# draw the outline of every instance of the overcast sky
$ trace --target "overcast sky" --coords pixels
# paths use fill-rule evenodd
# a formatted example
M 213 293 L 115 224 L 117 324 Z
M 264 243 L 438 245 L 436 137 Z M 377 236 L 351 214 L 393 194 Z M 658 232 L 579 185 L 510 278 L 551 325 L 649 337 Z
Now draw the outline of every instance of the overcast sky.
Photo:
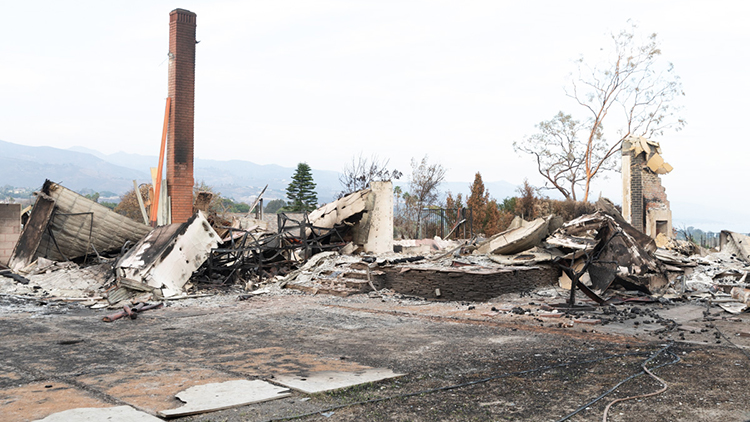
M 608 35 L 626 27 L 628 18 L 639 24 L 643 35 L 657 32 L 664 58 L 673 63 L 685 90 L 682 115 L 689 123 L 683 131 L 660 137 L 664 157 L 676 170 L 662 178 L 675 215 L 675 226 L 698 221 L 696 213 L 711 211 L 714 216 L 702 222 L 706 228 L 750 232 L 750 202 L 745 185 L 750 147 L 745 131 L 750 87 L 747 77 L 750 3 L 741 1 L 408 1 L 285 1 L 75 1 L 4 2 L 0 19 L 0 139 L 13 143 L 61 147 L 84 146 L 106 153 L 121 152 L 158 155 L 167 85 L 168 13 L 177 6 L 197 13 L 195 144 L 197 158 L 239 159 L 291 167 L 304 160 L 316 169 L 340 170 L 355 154 L 378 155 L 407 174 L 411 157 L 428 156 L 448 169 L 447 180 L 470 182 L 478 170 L 486 181 L 543 183 L 531 159 L 514 154 L 511 143 L 535 132 L 534 125 L 562 110 L 583 119 L 584 114 L 563 92 L 576 59 L 610 46 Z M 614 174 L 591 189 L 595 200 L 599 192 L 621 203 L 620 174 Z

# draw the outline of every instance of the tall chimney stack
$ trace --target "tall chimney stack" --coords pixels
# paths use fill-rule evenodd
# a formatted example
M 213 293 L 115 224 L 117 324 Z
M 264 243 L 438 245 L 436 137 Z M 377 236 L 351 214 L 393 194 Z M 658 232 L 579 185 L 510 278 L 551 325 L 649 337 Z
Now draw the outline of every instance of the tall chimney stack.
M 194 175 L 193 170 L 194 148 L 194 108 L 195 74 L 196 18 L 196 14 L 185 9 L 176 9 L 170 12 L 168 95 L 171 99 L 168 135 L 167 181 L 168 194 L 171 198 L 171 207 L 172 223 L 186 222 L 193 214 L 193 195 Z

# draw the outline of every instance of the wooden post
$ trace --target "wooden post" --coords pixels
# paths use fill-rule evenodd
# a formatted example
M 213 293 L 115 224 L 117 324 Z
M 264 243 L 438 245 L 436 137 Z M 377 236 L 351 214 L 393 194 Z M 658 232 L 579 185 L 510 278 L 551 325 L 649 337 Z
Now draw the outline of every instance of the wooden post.
M 163 131 L 160 150 L 159 161 L 157 171 L 156 183 L 154 187 L 154 201 L 151 206 L 150 221 L 151 219 L 151 226 L 155 228 L 157 225 L 157 214 L 160 197 L 160 193 L 162 177 L 162 171 L 164 163 L 165 149 L 171 102 L 171 98 L 169 96 L 166 101 L 166 107 L 163 127 Z

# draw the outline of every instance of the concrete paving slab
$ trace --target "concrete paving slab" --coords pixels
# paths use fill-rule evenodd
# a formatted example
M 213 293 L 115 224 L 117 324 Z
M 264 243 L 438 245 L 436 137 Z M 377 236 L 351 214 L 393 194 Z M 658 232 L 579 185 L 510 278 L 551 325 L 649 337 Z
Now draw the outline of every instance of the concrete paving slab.
M 374 368 L 356 372 L 326 371 L 311 373 L 305 376 L 293 375 L 281 375 L 274 378 L 274 382 L 299 391 L 310 394 L 339 389 L 361 384 L 399 377 L 405 375 L 396 373 L 389 369 L 381 368 Z
M 84 408 L 72 409 L 57 413 L 34 422 L 67 422 L 71 421 L 82 422 L 98 422 L 102 421 L 113 422 L 162 422 L 162 420 L 149 414 L 137 410 L 129 406 L 116 406 L 118 407 L 96 408 Z
M 36 382 L 0 390 L 0 419 L 4 422 L 15 422 L 28 421 L 45 417 L 55 413 L 70 409 L 84 407 L 106 407 L 110 405 L 70 385 L 58 382 Z
M 240 378 L 213 369 L 199 368 L 173 362 L 159 362 L 124 368 L 113 372 L 82 376 L 75 378 L 79 382 L 133 406 L 155 412 L 159 410 L 179 405 L 174 397 L 180 392 L 194 386 L 234 380 Z
M 192 387 L 175 396 L 187 404 L 179 408 L 160 411 L 158 414 L 163 417 L 171 417 L 186 416 L 215 411 L 277 399 L 291 395 L 289 390 L 260 380 L 249 381 L 245 380 L 236 380 L 219 383 L 208 384 Z

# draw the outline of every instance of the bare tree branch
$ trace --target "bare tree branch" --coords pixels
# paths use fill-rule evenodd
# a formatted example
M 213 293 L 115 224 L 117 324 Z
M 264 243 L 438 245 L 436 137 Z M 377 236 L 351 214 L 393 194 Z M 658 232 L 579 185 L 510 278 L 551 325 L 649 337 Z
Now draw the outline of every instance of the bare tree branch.
M 569 142 L 576 144 L 576 160 L 564 161 L 571 188 L 559 189 L 560 171 L 553 167 L 561 165 L 560 154 L 568 154 L 570 150 L 547 142 L 541 142 L 539 138 L 565 136 L 563 131 L 554 135 L 544 132 L 542 125 L 549 122 L 543 122 L 536 126 L 542 129 L 541 133 L 514 144 L 514 149 L 537 156 L 539 171 L 551 184 L 568 198 L 574 198 L 575 184 L 584 182 L 584 201 L 588 200 L 591 182 L 600 172 L 609 171 L 615 168 L 612 158 L 616 155 L 624 138 L 632 134 L 639 134 L 649 138 L 661 135 L 667 130 L 681 130 L 687 122 L 678 116 L 680 109 L 676 100 L 684 95 L 679 78 L 675 75 L 672 64 L 660 61 L 661 52 L 654 33 L 641 42 L 636 38 L 637 26 L 631 23 L 629 28 L 611 36 L 613 42 L 611 59 L 591 66 L 581 57 L 577 60 L 578 68 L 577 75 L 571 79 L 569 88 L 565 88 L 565 94 L 576 102 L 591 117 L 582 124 L 576 121 L 576 130 L 588 132 L 583 141 L 572 137 Z M 603 136 L 603 123 L 609 120 L 610 111 L 622 110 L 624 126 L 615 140 L 607 141 Z M 562 112 L 553 120 L 560 118 Z
M 339 198 L 347 194 L 368 188 L 371 182 L 376 181 L 387 181 L 400 178 L 402 173 L 396 169 L 388 170 L 389 160 L 381 160 L 374 155 L 368 159 L 360 155 L 352 158 L 352 162 L 344 167 L 342 174 L 339 177 L 339 181 L 343 187 L 343 191 L 339 194 Z

